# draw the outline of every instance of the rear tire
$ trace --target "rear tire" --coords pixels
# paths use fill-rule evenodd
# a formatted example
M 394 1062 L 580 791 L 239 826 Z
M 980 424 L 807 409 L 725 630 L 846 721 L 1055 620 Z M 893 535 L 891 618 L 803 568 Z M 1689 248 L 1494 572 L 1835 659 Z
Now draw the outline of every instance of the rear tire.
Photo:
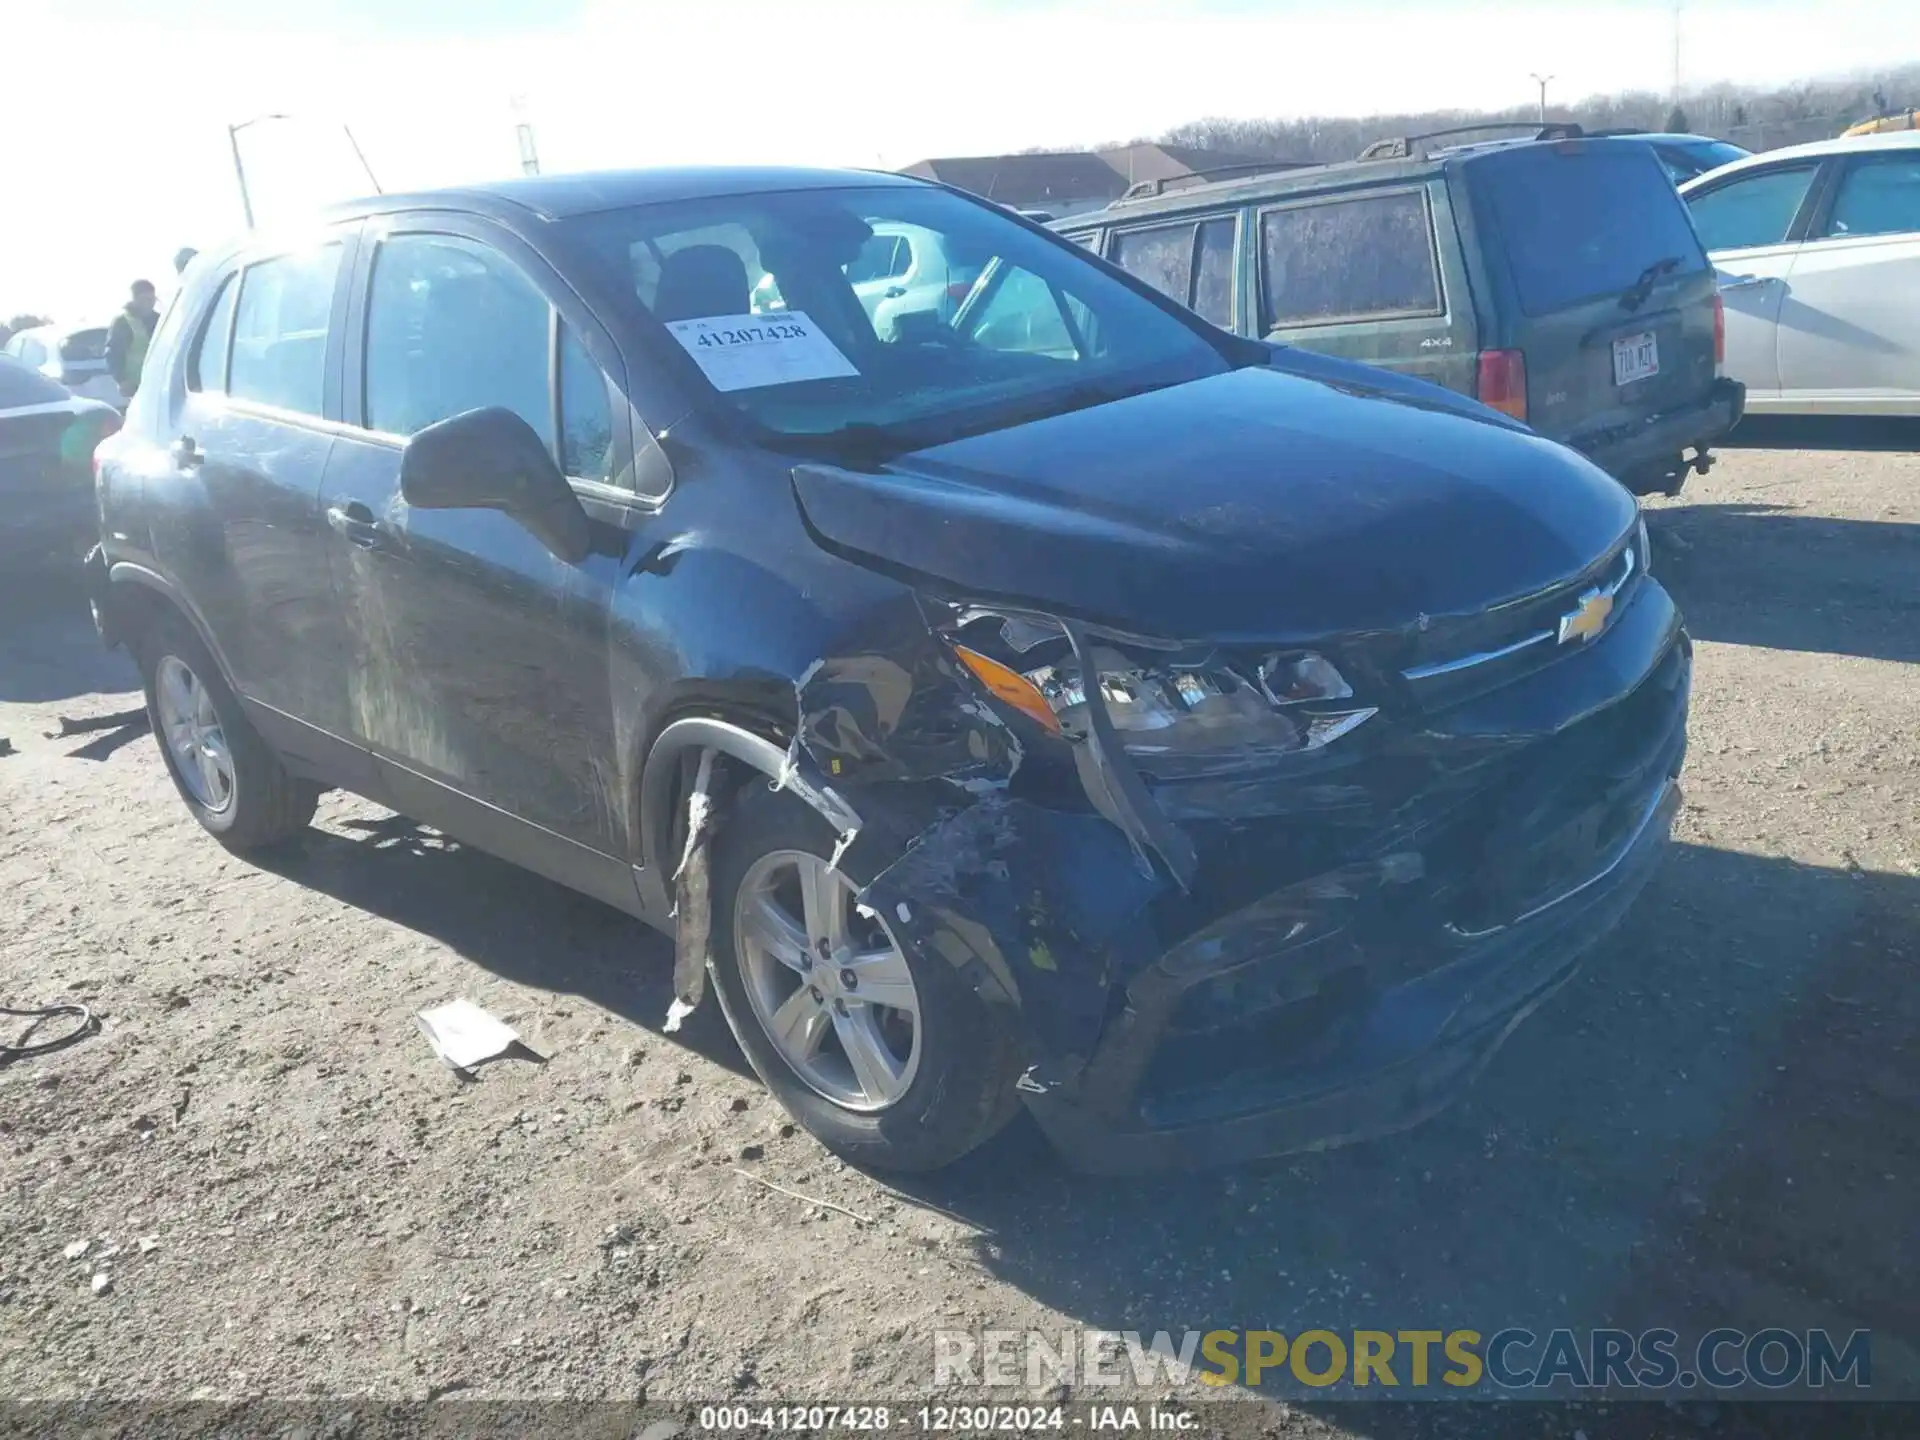
M 151 727 L 170 777 L 193 817 L 231 851 L 244 852 L 279 844 L 307 829 L 315 811 L 321 787 L 292 777 L 253 728 L 206 644 L 184 619 L 170 615 L 161 617 L 141 640 L 139 657 Z
M 996 1014 L 944 961 L 923 961 L 896 943 L 881 917 L 858 914 L 853 901 L 856 885 L 826 867 L 836 841 L 828 822 L 800 801 L 753 783 L 714 844 L 710 972 L 724 1015 L 750 1063 L 781 1104 L 824 1145 L 854 1163 L 880 1169 L 926 1172 L 952 1163 L 1001 1130 L 1019 1106 L 1015 1082 L 1023 1066 L 1020 1044 L 1004 1016 Z M 814 933 L 831 902 L 842 906 L 826 937 Z M 801 892 L 808 882 L 816 887 L 811 900 Z

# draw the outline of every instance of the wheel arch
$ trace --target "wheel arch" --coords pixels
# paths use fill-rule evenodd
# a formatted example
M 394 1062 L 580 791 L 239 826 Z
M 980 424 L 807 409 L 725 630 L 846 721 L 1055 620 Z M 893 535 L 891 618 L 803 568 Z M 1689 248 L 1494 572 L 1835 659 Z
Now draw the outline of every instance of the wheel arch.
M 233 671 L 225 652 L 204 617 L 180 587 L 159 572 L 133 562 L 119 561 L 110 565 L 104 601 L 107 612 L 100 617 L 103 636 L 111 646 L 124 644 L 137 657 L 139 646 L 168 609 L 176 613 L 192 627 L 220 667 L 222 680 L 238 695 L 233 683 Z M 137 598 L 158 597 L 160 605 L 131 603 Z

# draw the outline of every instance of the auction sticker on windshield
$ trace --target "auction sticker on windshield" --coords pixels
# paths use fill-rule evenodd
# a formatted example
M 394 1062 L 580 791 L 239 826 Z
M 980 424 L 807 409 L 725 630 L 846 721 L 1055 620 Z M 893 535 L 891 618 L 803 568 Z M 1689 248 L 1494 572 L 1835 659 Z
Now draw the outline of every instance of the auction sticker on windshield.
M 671 322 L 667 327 L 717 390 L 725 392 L 824 379 L 851 377 L 859 373 L 828 336 L 821 332 L 803 311 L 788 311 L 775 315 L 746 315 L 707 317 Z

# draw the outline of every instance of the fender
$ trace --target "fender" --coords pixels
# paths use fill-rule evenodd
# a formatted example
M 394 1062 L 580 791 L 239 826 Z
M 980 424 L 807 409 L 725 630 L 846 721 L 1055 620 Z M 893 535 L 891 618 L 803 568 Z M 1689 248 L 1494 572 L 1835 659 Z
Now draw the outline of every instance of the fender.
M 151 616 L 136 621 L 122 609 L 132 587 L 139 587 L 157 593 L 188 619 L 220 667 L 223 679 L 235 694 L 240 693 L 233 683 L 233 672 L 223 648 L 202 614 L 180 587 L 160 572 L 134 562 L 121 560 L 110 563 L 107 573 L 109 583 L 101 600 L 104 612 L 100 624 L 103 641 L 111 648 L 128 643 L 150 623 Z
M 673 906 L 666 879 L 666 861 L 671 852 L 676 780 L 682 755 L 711 749 L 746 765 L 787 788 L 819 812 L 841 835 L 862 828 L 861 815 L 820 776 L 811 762 L 796 748 L 783 752 L 775 743 L 734 723 L 709 717 L 684 717 L 665 726 L 648 755 L 641 782 L 641 867 L 636 878 L 650 914 L 666 916 Z

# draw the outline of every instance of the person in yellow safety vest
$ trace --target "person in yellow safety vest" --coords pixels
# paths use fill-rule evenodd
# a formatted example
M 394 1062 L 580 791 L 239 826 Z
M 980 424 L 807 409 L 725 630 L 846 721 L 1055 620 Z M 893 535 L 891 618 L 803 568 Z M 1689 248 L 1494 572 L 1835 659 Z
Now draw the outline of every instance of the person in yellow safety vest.
M 109 330 L 107 349 L 107 361 L 109 372 L 119 385 L 124 397 L 131 398 L 137 390 L 147 353 L 158 319 L 155 287 L 148 280 L 137 280 L 132 284 L 130 301 L 114 319 Z

